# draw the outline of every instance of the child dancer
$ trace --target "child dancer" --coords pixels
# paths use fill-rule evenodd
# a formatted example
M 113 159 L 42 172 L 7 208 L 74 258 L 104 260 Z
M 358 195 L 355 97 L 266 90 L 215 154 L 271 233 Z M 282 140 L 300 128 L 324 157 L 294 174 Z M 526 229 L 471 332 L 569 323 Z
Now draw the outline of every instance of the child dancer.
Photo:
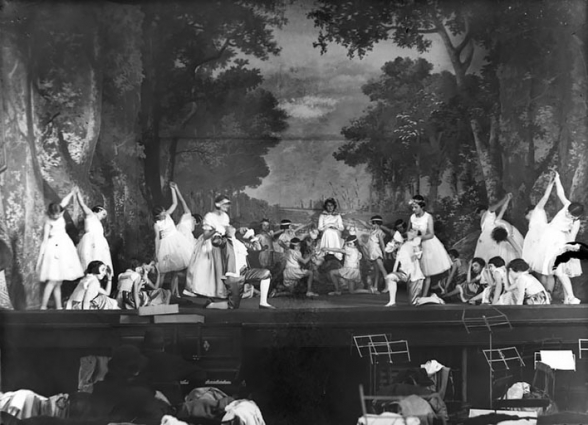
M 177 229 L 170 215 L 174 212 L 177 206 L 177 186 L 174 182 L 170 182 L 172 198 L 172 205 L 167 210 L 162 206 L 157 206 L 153 208 L 155 239 L 155 254 L 159 276 L 157 286 L 161 287 L 165 279 L 166 273 L 171 273 L 171 279 L 170 288 L 173 295 L 179 296 L 178 283 L 178 272 L 183 271 L 189 264 L 192 252 L 192 247 L 189 242 Z
M 102 222 L 107 216 L 107 211 L 100 205 L 95 206 L 91 209 L 86 205 L 79 190 L 76 188 L 75 192 L 77 199 L 85 215 L 84 224 L 85 233 L 79 242 L 77 248 L 82 267 L 86 268 L 91 261 L 96 260 L 101 261 L 112 269 L 112 263 L 109 245 L 104 235 L 104 230 Z
M 410 305 L 416 305 L 418 300 L 422 295 L 423 282 L 425 278 L 420 266 L 421 248 L 421 239 L 416 229 L 410 229 L 407 233 L 407 239 L 399 247 L 396 256 L 393 272 L 387 275 L 385 279 L 389 294 L 389 301 L 385 307 L 390 307 L 396 305 L 396 300 L 397 286 L 398 282 L 407 282 Z M 395 235 L 394 240 L 400 242 L 401 235 Z
M 497 256 L 490 259 L 487 266 L 487 271 L 486 275 L 487 285 L 482 292 L 469 299 L 469 304 L 475 304 L 478 300 L 483 304 L 498 304 L 500 296 L 502 295 L 507 279 L 506 275 L 507 273 L 504 260 L 500 257 Z
M 334 198 L 327 198 L 323 205 L 323 211 L 319 217 L 318 230 L 322 232 L 322 235 L 320 244 L 320 248 L 335 248 L 340 249 L 343 244 L 341 233 L 344 229 L 342 218 L 340 214 L 336 212 L 337 204 Z M 341 260 L 341 254 L 336 253 L 336 257 Z
M 442 298 L 446 299 L 458 294 L 459 294 L 462 302 L 468 302 L 469 299 L 479 294 L 482 290 L 483 279 L 486 263 L 483 259 L 475 257 L 471 260 L 467 275 L 466 281 L 461 284 L 457 285 L 455 289 L 442 296 Z
M 284 285 L 291 291 L 292 291 L 300 279 L 308 277 L 306 296 L 309 297 L 316 297 L 319 295 L 312 291 L 313 275 L 313 270 L 302 269 L 301 265 L 306 265 L 311 261 L 312 257 L 310 255 L 303 258 L 301 251 L 301 241 L 297 238 L 291 239 L 289 249 L 286 253 L 285 260 L 286 258 L 285 268 L 283 273 L 284 279 Z
M 506 195 L 506 200 L 502 206 L 492 225 L 491 238 L 494 244 L 489 251 L 490 258 L 497 256 L 502 258 L 507 263 L 516 258 L 520 258 L 521 256 L 523 243 L 523 237 L 517 229 L 509 223 L 503 219 L 504 214 L 513 195 L 510 193 Z
M 74 290 L 67 304 L 67 310 L 95 310 L 118 309 L 117 301 L 108 296 L 111 289 L 112 275 L 109 271 L 108 267 L 102 261 L 91 261 L 87 268 L 85 276 L 82 278 Z M 107 280 L 106 288 L 103 288 L 101 282 L 105 277 Z
M 539 304 L 543 305 L 550 304 L 549 295 L 543 286 L 536 278 L 529 274 L 529 265 L 522 259 L 516 259 L 507 264 L 508 281 L 505 285 L 505 293 L 500 296 L 497 304 L 506 305 L 520 305 L 525 304 L 532 305 Z
M 166 305 L 170 303 L 171 295 L 171 291 L 158 287 L 149 279 L 148 274 L 156 269 L 154 262 L 146 264 L 141 264 L 136 260 L 132 260 L 129 269 L 118 275 L 118 285 L 117 300 L 118 304 L 121 309 L 138 309 L 139 307 L 155 305 Z M 144 288 L 151 288 L 146 290 Z
M 424 198 L 419 195 L 415 195 L 410 203 L 413 213 L 410 218 L 410 224 L 409 229 L 415 229 L 421 233 L 422 247 L 422 256 L 420 260 L 421 268 L 425 278 L 422 295 L 424 297 L 428 296 L 431 277 L 442 273 L 450 269 L 452 262 L 443 245 L 435 236 L 432 216 L 424 209 L 426 205 Z
M 368 258 L 373 264 L 374 276 L 372 281 L 372 285 L 370 289 L 372 293 L 380 293 L 378 291 L 380 280 L 383 280 L 387 273 L 384 267 L 383 260 L 383 253 L 385 248 L 384 239 L 385 234 L 381 227 L 383 223 L 382 217 L 378 215 L 371 217 L 371 227 L 367 247 Z
M 582 268 L 579 260 L 575 258 L 565 263 L 560 264 L 555 271 L 551 269 L 556 256 L 561 253 L 566 244 L 575 240 L 580 228 L 580 223 L 579 218 L 584 214 L 584 206 L 576 202 L 570 202 L 567 198 L 561 182 L 559 174 L 556 173 L 555 178 L 556 192 L 563 206 L 544 230 L 539 247 L 538 256 L 540 255 L 543 259 L 542 269 L 540 273 L 544 275 L 555 275 L 562 284 L 565 294 L 564 304 L 579 304 L 580 300 L 574 295 L 570 278 L 582 275 Z M 547 287 L 548 291 L 554 289 Z
M 346 238 L 344 249 L 330 248 L 323 248 L 327 252 L 335 252 L 345 255 L 343 268 L 331 270 L 328 275 L 336 290 L 327 294 L 329 295 L 341 295 L 341 280 L 346 281 L 350 294 L 368 293 L 371 291 L 361 288 L 362 282 L 360 268 L 360 261 L 362 257 L 358 246 L 359 241 L 356 235 L 351 235 Z
M 61 285 L 63 280 L 72 281 L 84 276 L 84 270 L 80 262 L 77 251 L 72 241 L 66 232 L 66 225 L 63 215 L 66 207 L 74 195 L 73 190 L 59 203 L 50 203 L 47 210 L 47 217 L 45 221 L 43 239 L 37 264 L 37 271 L 41 282 L 46 282 L 42 298 L 41 309 L 45 310 L 52 293 L 55 301 L 56 309 L 62 309 L 61 292 Z
M 546 203 L 549 198 L 555 181 L 556 172 L 554 171 L 542 197 L 536 205 L 530 205 L 526 211 L 525 217 L 528 221 L 528 230 L 523 242 L 522 257 L 529 265 L 531 270 L 539 275 L 539 279 L 549 291 L 554 288 L 553 276 L 547 276 L 542 274 L 543 270 L 543 259 L 541 255 L 541 248 L 540 244 L 543 233 L 546 229 L 548 224 L 547 216 L 545 210 Z

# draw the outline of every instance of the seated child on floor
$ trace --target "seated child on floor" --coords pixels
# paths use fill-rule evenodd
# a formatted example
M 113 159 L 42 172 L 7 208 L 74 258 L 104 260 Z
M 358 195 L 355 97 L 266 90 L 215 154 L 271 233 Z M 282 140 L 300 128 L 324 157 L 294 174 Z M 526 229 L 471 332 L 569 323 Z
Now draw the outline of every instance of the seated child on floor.
M 342 286 L 346 284 L 350 293 L 354 294 L 361 293 L 369 293 L 370 291 L 362 288 L 362 281 L 360 269 L 360 262 L 362 255 L 359 249 L 357 236 L 351 235 L 346 238 L 344 249 L 330 248 L 322 248 L 326 252 L 331 252 L 343 254 L 345 255 L 343 267 L 329 271 L 329 277 L 334 286 L 335 290 L 328 295 L 341 295 Z
M 134 258 L 130 263 L 130 267 L 118 276 L 118 292 L 116 297 L 118 304 L 121 309 L 137 309 L 140 307 L 158 305 L 165 305 L 170 303 L 171 291 L 163 288 L 158 288 L 156 284 L 152 282 L 148 275 L 151 272 L 156 269 L 154 262 L 141 264 Z
M 94 260 L 89 263 L 85 275 L 79 282 L 69 299 L 66 305 L 66 309 L 71 310 L 89 310 L 118 309 L 117 301 L 109 297 L 111 289 L 112 273 L 109 267 L 100 261 Z
M 290 240 L 289 248 L 285 254 L 285 268 L 283 274 L 283 285 L 287 288 L 289 292 L 293 292 L 299 281 L 306 277 L 308 277 L 306 295 L 308 297 L 315 297 L 319 295 L 312 291 L 312 286 L 314 274 L 312 270 L 304 269 L 301 267 L 307 265 L 312 260 L 312 256 L 308 255 L 303 258 L 301 251 L 301 240 L 295 237 Z
M 502 294 L 504 286 L 506 282 L 506 269 L 504 260 L 501 257 L 497 256 L 490 259 L 485 272 L 486 276 L 487 285 L 481 293 L 471 298 L 468 302 L 471 304 L 475 304 L 479 301 L 483 304 L 498 304 L 499 299 Z
M 533 276 L 529 274 L 529 265 L 522 259 L 514 259 L 507 266 L 508 280 L 505 286 L 505 291 L 498 300 L 498 304 L 505 305 L 537 305 L 535 304 L 545 305 L 550 304 L 550 298 L 544 286 Z
M 484 283 L 486 283 L 483 278 L 486 265 L 486 262 L 480 258 L 476 257 L 471 260 L 467 275 L 466 281 L 456 286 L 456 288 L 441 297 L 445 299 L 449 298 L 455 295 L 459 295 L 462 302 L 467 302 L 472 298 L 482 292 Z
M 397 249 L 395 262 L 393 272 L 387 275 L 385 279 L 389 294 L 389 301 L 387 307 L 396 305 L 396 295 L 398 282 L 407 282 L 410 305 L 416 305 L 417 301 L 422 295 L 424 276 L 421 269 L 419 260 L 422 253 L 421 244 L 420 232 L 415 229 L 410 229 L 406 235 L 406 241 L 402 242 L 400 234 L 395 234 L 393 241 L 397 244 L 388 245 L 386 250 L 389 251 L 396 248 Z

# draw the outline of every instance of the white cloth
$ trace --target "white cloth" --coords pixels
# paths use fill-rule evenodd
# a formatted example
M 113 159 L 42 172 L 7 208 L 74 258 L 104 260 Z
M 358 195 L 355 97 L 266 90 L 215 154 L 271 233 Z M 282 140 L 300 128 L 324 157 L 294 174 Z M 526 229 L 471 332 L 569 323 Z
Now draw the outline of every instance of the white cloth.
M 436 360 L 433 359 L 428 361 L 424 364 L 419 365 L 421 368 L 425 369 L 425 370 L 429 376 L 433 375 L 443 368 L 445 366 L 441 364 Z
M 92 212 L 86 216 L 84 222 L 85 232 L 78 244 L 77 249 L 81 264 L 84 270 L 85 270 L 91 261 L 101 261 L 113 270 L 113 268 L 109 246 L 104 234 L 104 229 L 100 220 L 96 214 Z
M 195 226 L 195 221 L 193 216 L 189 213 L 184 213 L 181 217 L 176 227 L 179 232 L 187 239 L 190 244 L 193 250 L 196 240 L 193 233 Z
M 449 256 L 443 245 L 435 235 L 433 238 L 422 241 L 422 255 L 420 262 L 422 272 L 426 277 L 440 274 L 450 269 L 452 264 L 451 258 Z M 421 236 L 427 234 L 429 220 L 433 220 L 430 214 L 425 211 L 422 216 L 418 217 L 413 213 L 410 218 L 412 228 L 421 232 Z
M 231 421 L 234 417 L 239 417 L 241 421 L 239 422 L 248 425 L 265 425 L 265 422 L 261 413 L 261 412 L 256 403 L 250 400 L 241 399 L 239 400 L 235 400 L 225 407 L 225 412 L 226 412 L 221 421 L 223 423 Z
M 420 245 L 420 237 L 412 240 L 404 242 L 398 250 L 396 257 L 396 260 L 400 262 L 399 270 L 408 276 L 408 280 L 414 282 L 425 278 L 425 277 L 421 269 L 420 262 L 417 256 L 417 251 L 420 252 L 419 243 Z
M 535 207 L 530 214 L 527 234 L 525 235 L 522 250 L 522 257 L 529 265 L 532 271 L 541 273 L 543 263 L 541 253 L 541 248 L 540 244 L 543 233 L 548 225 L 546 213 L 544 209 Z
M 318 230 L 322 232 L 321 240 L 319 244 L 320 248 L 335 248 L 340 249 L 343 245 L 343 240 L 341 236 L 341 233 L 344 229 L 342 218 L 340 214 L 330 214 L 323 212 L 319 217 Z M 335 255 L 338 259 L 342 258 L 342 254 L 336 253 Z

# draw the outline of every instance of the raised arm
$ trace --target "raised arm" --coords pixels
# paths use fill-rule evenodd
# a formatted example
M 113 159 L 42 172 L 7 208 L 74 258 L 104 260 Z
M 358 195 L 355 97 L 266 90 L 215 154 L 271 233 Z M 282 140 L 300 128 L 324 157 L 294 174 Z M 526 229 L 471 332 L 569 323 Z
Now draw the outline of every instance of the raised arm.
M 170 185 L 172 197 L 172 205 L 166 211 L 167 214 L 170 215 L 174 212 L 176 208 L 178 203 L 176 191 L 177 191 L 177 186 L 174 182 L 170 182 L 169 186 Z
M 570 202 L 566 196 L 565 191 L 561 182 L 560 175 L 556 171 L 555 180 L 556 192 L 561 202 L 565 205 L 566 205 Z
M 499 208 L 507 201 L 508 195 L 508 193 L 506 196 L 494 204 L 489 206 L 488 209 L 488 211 L 495 212 Z
M 81 207 L 83 211 L 86 216 L 91 214 L 93 212 L 92 211 L 85 203 L 79 189 L 77 189 L 75 190 L 76 198 Z
M 182 206 L 183 211 L 183 215 L 187 213 L 191 214 L 191 211 L 186 202 L 180 191 L 178 185 L 172 182 L 171 184 L 170 182 L 170 186 L 177 194 L 177 196 Z M 172 183 L 173 183 L 173 186 L 172 187 Z
M 65 208 L 70 202 L 75 193 L 75 189 L 72 190 L 72 191 L 61 200 L 60 205 L 63 208 Z
M 545 206 L 547 201 L 548 200 L 555 182 L 555 178 L 556 172 L 554 172 L 548 184 L 542 197 L 538 202 L 535 208 L 544 209 Z
M 512 193 L 508 193 L 505 197 L 498 214 L 496 219 L 497 221 L 502 219 L 503 216 L 507 209 L 511 199 L 512 199 Z

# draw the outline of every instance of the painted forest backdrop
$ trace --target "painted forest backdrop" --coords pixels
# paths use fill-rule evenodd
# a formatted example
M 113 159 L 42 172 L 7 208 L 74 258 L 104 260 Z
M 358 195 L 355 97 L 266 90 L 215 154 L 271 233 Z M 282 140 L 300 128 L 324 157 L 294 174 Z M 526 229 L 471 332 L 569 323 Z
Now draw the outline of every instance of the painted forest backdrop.
M 524 233 L 523 210 L 541 195 L 550 167 L 558 168 L 569 198 L 588 204 L 587 48 L 586 6 L 583 0 L 443 1 L 234 0 L 53 2 L 2 0 L 0 12 L 1 143 L 0 210 L 3 238 L 13 250 L 13 264 L 7 272 L 10 292 L 17 308 L 37 308 L 40 302 L 35 269 L 46 205 L 61 198 L 77 185 L 90 205 L 103 204 L 109 212 L 107 234 L 116 259 L 153 255 L 151 206 L 169 203 L 168 181 L 176 180 L 194 212 L 207 213 L 216 194 L 225 192 L 233 198 L 232 218 L 247 226 L 265 215 L 277 221 L 287 208 L 313 211 L 326 196 L 336 196 L 346 213 L 407 215 L 406 199 L 417 192 L 426 196 L 449 245 L 476 232 L 477 221 L 472 212 L 477 204 L 494 201 L 508 192 L 515 194 L 509 217 Z M 269 67 L 291 45 L 285 34 L 293 20 L 304 21 L 308 43 L 294 46 L 296 54 L 319 55 L 324 58 L 295 67 Z M 68 209 L 69 231 L 75 242 L 83 228 L 82 212 L 76 204 Z M 360 65 L 372 55 L 382 62 L 377 72 L 367 73 Z M 343 51 L 349 62 L 333 64 L 327 60 L 333 51 Z M 551 216 L 559 206 L 554 196 L 547 206 Z

